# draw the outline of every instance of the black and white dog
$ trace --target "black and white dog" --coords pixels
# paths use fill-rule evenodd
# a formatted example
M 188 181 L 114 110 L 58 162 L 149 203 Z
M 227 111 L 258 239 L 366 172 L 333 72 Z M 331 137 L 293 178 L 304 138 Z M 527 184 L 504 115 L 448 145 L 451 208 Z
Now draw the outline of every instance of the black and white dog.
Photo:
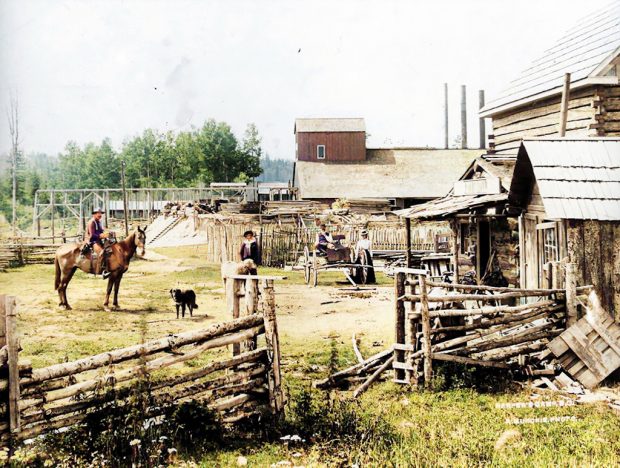
M 185 314 L 186 306 L 189 310 L 190 317 L 192 317 L 193 308 L 197 310 L 198 306 L 196 303 L 196 293 L 192 290 L 171 289 L 170 294 L 175 303 L 177 319 L 179 318 L 179 313 L 180 307 L 182 310 L 182 317 L 185 318 Z

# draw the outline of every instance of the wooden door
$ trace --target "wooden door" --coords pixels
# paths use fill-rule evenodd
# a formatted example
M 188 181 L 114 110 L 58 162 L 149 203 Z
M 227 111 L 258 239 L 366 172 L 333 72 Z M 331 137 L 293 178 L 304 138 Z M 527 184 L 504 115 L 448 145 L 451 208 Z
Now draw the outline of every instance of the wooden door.
M 522 216 L 523 235 L 522 250 L 520 254 L 522 265 L 523 277 L 521 280 L 521 287 L 534 289 L 540 287 L 539 247 L 539 238 L 536 226 L 538 221 L 536 216 L 527 213 Z

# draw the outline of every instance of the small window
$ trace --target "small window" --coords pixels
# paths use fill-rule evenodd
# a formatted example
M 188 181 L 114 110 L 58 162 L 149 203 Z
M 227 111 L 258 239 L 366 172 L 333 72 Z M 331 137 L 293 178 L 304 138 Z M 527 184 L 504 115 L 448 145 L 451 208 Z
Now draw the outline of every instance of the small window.
M 325 145 L 317 145 L 317 159 L 325 159 Z

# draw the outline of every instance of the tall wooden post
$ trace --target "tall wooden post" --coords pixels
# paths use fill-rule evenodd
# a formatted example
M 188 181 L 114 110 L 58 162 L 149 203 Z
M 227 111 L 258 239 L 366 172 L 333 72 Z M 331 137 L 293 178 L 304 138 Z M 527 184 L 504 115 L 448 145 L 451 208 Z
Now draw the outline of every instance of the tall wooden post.
M 55 243 L 55 194 L 54 190 L 51 190 L 50 195 L 51 215 L 50 213 L 51 219 L 51 228 L 52 244 Z
M 406 240 L 406 264 L 407 268 L 412 268 L 412 263 L 411 240 L 411 218 L 405 218 Z
M 225 278 L 226 290 L 226 304 L 229 317 L 233 319 L 239 318 L 240 314 L 240 300 L 239 296 L 240 286 L 240 280 L 229 278 Z M 240 354 L 240 344 L 236 342 L 233 346 L 233 356 Z
M 260 285 L 260 292 L 263 303 L 263 308 L 265 331 L 265 337 L 270 366 L 268 374 L 268 383 L 270 403 L 272 411 L 277 418 L 283 416 L 284 404 L 284 396 L 282 388 L 280 364 L 280 352 L 278 332 L 276 319 L 274 283 L 273 280 L 263 279 Z
M 4 300 L 5 314 L 5 324 L 6 342 L 8 354 L 8 376 L 9 380 L 8 384 L 9 398 L 9 425 L 11 434 L 16 434 L 20 432 L 21 425 L 19 407 L 20 393 L 18 356 L 19 354 L 19 341 L 17 329 L 16 300 L 14 296 L 5 296 Z
M 444 148 L 447 149 L 449 148 L 449 122 L 448 91 L 448 84 L 444 82 Z
M 466 86 L 462 84 L 461 89 L 461 149 L 465 149 L 468 147 L 467 138 L 467 122 L 466 99 Z
M 121 161 L 121 180 L 123 196 L 124 221 L 125 223 L 125 235 L 127 236 L 129 231 L 128 220 L 128 207 L 127 196 L 125 176 L 125 161 Z
M 452 252 L 454 269 L 453 274 L 453 279 L 454 283 L 459 283 L 459 260 L 460 238 L 460 232 L 461 226 L 457 218 L 451 222 L 453 234 L 453 241 Z
M 399 272 L 395 275 L 395 339 L 395 343 L 405 345 L 405 330 L 406 320 L 405 305 L 403 299 L 398 299 L 404 295 L 406 291 L 405 284 L 406 277 L 405 273 Z M 395 369 L 395 379 L 401 381 L 405 380 L 405 373 L 404 369 Z M 396 359 L 395 360 L 399 362 L 404 362 L 404 351 L 395 349 L 394 354 Z
M 482 116 L 479 119 L 479 149 L 486 149 L 486 135 L 485 120 Z M 483 108 L 485 104 L 485 90 L 479 90 L 479 110 Z
M 34 197 L 33 216 L 32 230 L 33 234 L 36 232 L 36 223 L 38 216 L 38 189 L 35 193 Z
M 245 282 L 245 306 L 244 315 L 252 315 L 257 313 L 258 307 L 258 279 L 248 278 Z M 241 344 L 241 352 L 247 352 L 256 349 L 257 345 L 256 337 Z
M 559 133 L 559 137 L 564 137 L 566 133 L 567 117 L 568 113 L 571 75 L 572 74 L 566 73 L 564 77 L 564 81 L 561 102 L 560 114 Z
M 567 321 L 567 328 L 575 324 L 578 319 L 576 280 L 576 263 L 567 263 L 566 266 L 566 299 Z
M 430 386 L 432 382 L 432 365 L 431 342 L 431 331 L 430 316 L 428 302 L 428 295 L 426 281 L 426 275 L 418 275 L 420 291 L 421 318 L 422 322 L 422 330 L 424 341 L 423 345 L 424 367 L 424 378 L 426 386 Z

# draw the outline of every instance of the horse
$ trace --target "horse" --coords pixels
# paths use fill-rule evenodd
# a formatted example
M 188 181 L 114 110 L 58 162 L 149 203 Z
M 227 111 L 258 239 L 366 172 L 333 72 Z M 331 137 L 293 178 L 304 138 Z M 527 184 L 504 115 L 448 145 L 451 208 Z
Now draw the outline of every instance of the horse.
M 145 253 L 146 236 L 145 231 L 138 226 L 125 239 L 110 246 L 111 251 L 107 260 L 108 266 L 107 270 L 110 274 L 108 280 L 106 296 L 104 304 L 104 308 L 108 311 L 109 297 L 114 286 L 114 293 L 113 308 L 119 309 L 118 294 L 120 283 L 124 273 L 128 270 L 129 263 L 134 254 L 138 251 L 138 256 L 143 257 Z M 74 274 L 78 268 L 87 273 L 95 273 L 95 268 L 89 254 L 81 256 L 82 244 L 77 242 L 61 246 L 56 252 L 54 260 L 55 270 L 55 288 L 58 292 L 60 302 L 59 306 L 67 310 L 72 309 L 67 300 L 66 289 Z

